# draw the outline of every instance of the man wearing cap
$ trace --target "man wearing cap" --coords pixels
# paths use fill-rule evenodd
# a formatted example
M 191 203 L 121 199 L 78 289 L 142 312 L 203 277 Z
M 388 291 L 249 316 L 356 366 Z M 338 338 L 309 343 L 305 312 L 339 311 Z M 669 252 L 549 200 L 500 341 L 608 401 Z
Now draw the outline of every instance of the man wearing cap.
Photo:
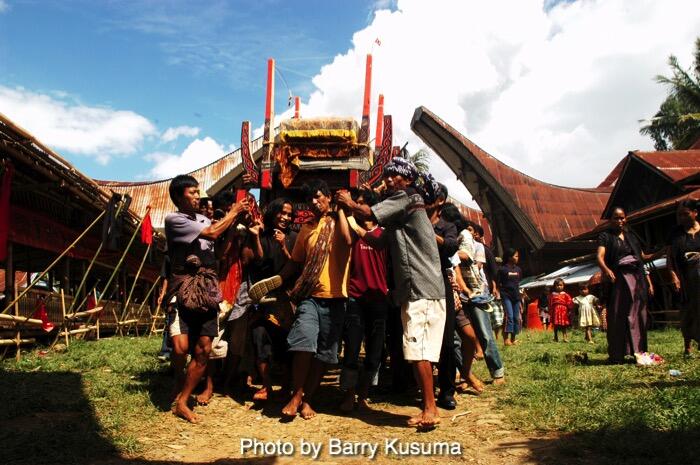
M 416 167 L 408 160 L 397 157 L 385 166 L 383 174 L 388 196 L 381 202 L 371 207 L 354 203 L 348 191 L 339 191 L 336 195 L 337 203 L 364 217 L 374 217 L 386 230 L 394 274 L 394 287 L 391 291 L 395 304 L 400 305 L 403 330 L 403 348 L 405 359 L 414 364 L 416 378 L 423 394 L 422 412 L 408 420 L 408 426 L 435 427 L 440 421 L 433 391 L 432 364 L 439 361 L 446 315 L 445 300 L 445 289 L 440 268 L 440 258 L 432 225 L 425 211 L 426 201 L 422 195 L 429 191 L 435 196 L 435 187 L 430 179 L 419 187 L 414 182 L 419 176 Z

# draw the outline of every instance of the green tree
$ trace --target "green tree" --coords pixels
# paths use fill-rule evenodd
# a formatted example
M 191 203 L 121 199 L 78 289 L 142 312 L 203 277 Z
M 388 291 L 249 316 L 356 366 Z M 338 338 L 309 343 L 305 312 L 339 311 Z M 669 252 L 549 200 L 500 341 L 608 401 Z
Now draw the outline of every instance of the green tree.
M 405 157 L 414 164 L 419 172 L 424 173 L 430 173 L 430 155 L 425 149 L 421 149 L 416 152 Z
M 681 150 L 689 148 L 700 138 L 700 36 L 695 41 L 694 66 L 689 72 L 683 69 L 674 55 L 670 55 L 668 63 L 672 71 L 672 76 L 668 77 L 660 75 L 656 77 L 656 81 L 669 87 L 669 94 L 661 105 L 659 110 L 651 120 L 640 129 L 640 133 L 652 137 L 656 150 L 665 150 L 674 149 Z

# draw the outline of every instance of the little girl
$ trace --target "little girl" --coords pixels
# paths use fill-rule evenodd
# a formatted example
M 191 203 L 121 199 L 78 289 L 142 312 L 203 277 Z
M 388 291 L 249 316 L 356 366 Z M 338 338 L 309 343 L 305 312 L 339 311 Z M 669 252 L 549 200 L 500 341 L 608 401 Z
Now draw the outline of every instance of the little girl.
M 594 342 L 592 338 L 592 328 L 600 326 L 600 320 L 596 309 L 599 305 L 598 298 L 589 293 L 588 285 L 584 283 L 580 287 L 580 295 L 573 299 L 574 304 L 578 307 L 580 325 L 585 331 L 585 340 L 593 345 Z
M 557 278 L 554 282 L 552 291 L 549 297 L 549 311 L 552 318 L 552 322 L 554 329 L 554 341 L 559 342 L 558 331 L 562 332 L 564 342 L 568 342 L 568 337 L 567 330 L 570 325 L 569 313 L 573 306 L 573 301 L 570 295 L 564 291 L 565 284 L 563 278 Z

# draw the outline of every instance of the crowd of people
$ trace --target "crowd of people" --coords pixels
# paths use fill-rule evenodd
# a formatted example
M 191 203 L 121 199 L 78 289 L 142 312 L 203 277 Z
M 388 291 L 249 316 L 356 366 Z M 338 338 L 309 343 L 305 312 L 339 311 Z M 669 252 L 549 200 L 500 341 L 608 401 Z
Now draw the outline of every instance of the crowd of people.
M 212 396 L 218 357 L 223 359 L 224 386 L 230 389 L 243 366 L 255 372 L 261 386 L 251 398 L 263 403 L 275 395 L 286 396 L 281 415 L 309 419 L 315 417 L 314 399 L 328 366 L 340 365 L 339 386 L 343 393 L 339 408 L 342 413 L 367 408 L 370 390 L 379 383 L 380 368 L 388 363 L 392 389 L 404 390 L 413 376 L 423 398 L 420 412 L 408 420 L 409 427 L 430 428 L 440 423 L 438 408 L 455 409 L 455 393 L 470 390 L 481 394 L 486 385 L 471 372 L 474 361 L 484 360 L 494 384 L 504 383 L 505 368 L 496 341 L 502 332 L 505 347 L 517 344 L 522 325 L 521 273 L 518 250 L 507 249 L 500 264 L 486 243 L 481 226 L 467 220 L 448 199 L 447 188 L 399 156 L 384 167 L 382 189 L 331 190 L 323 180 L 313 180 L 303 187 L 310 215 L 297 232 L 293 201 L 282 197 L 269 202 L 260 216 L 252 198 L 225 192 L 211 200 L 200 200 L 199 183 L 188 174 L 174 177 L 168 191 L 177 211 L 166 215 L 167 259 L 162 276 L 167 280 L 160 298 L 169 311 L 164 340 L 169 340 L 175 379 L 173 413 L 193 423 L 198 420 L 190 401 L 203 376 L 207 379 L 205 390 L 194 397 L 199 404 L 206 404 Z M 637 240 L 624 227 L 624 212 L 618 208 L 613 214 L 613 229 L 601 235 L 597 259 L 608 285 L 604 291 L 611 361 L 646 349 L 645 296 L 653 290 L 642 266 L 645 257 Z M 598 310 L 601 305 L 585 285 L 573 300 L 559 279 L 544 301 L 540 297 L 539 312 L 544 324 L 553 323 L 555 339 L 567 340 L 574 307 L 587 341 L 593 342 L 592 328 L 600 325 Z M 684 230 L 672 244 L 678 289 L 692 290 L 696 308 L 700 243 L 695 241 L 697 206 L 691 205 Z M 687 320 L 686 340 L 698 339 L 698 316 Z M 273 391 L 272 373 L 279 373 L 281 391 Z M 437 387 L 432 383 L 437 368 Z

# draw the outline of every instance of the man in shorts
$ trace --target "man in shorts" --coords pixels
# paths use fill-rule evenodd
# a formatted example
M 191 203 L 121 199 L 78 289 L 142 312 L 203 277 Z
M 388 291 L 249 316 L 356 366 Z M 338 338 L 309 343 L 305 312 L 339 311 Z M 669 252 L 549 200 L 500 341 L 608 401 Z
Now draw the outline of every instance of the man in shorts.
M 332 196 L 327 184 L 317 178 L 306 185 L 306 199 L 310 204 L 313 218 L 303 225 L 297 236 L 290 260 L 281 271 L 280 275 L 260 281 L 251 287 L 250 294 L 254 301 L 269 291 L 281 286 L 282 282 L 302 272 L 290 294 L 290 299 L 297 304 L 295 319 L 287 338 L 289 351 L 293 353 L 292 373 L 293 397 L 282 409 L 282 414 L 287 417 L 294 417 L 298 414 L 306 420 L 317 416 L 309 401 L 319 385 L 327 364 L 338 363 L 338 346 L 341 334 L 347 300 L 347 286 L 352 239 L 345 214 L 340 208 L 336 213 L 331 208 Z
M 206 217 L 198 213 L 200 196 L 198 181 L 190 175 L 177 175 L 169 185 L 170 198 L 179 210 L 166 215 L 164 228 L 166 236 L 171 271 L 166 298 L 166 303 L 176 294 L 189 272 L 187 262 L 196 257 L 201 267 L 216 275 L 216 259 L 214 251 L 214 241 L 229 228 L 240 215 L 246 213 L 248 209 L 247 200 L 237 204 L 218 222 L 214 224 Z M 199 419 L 188 406 L 190 396 L 206 370 L 212 340 L 218 333 L 218 307 L 200 311 L 183 308 L 178 302 L 177 316 L 169 329 L 173 342 L 173 366 L 176 371 L 175 401 L 172 410 L 174 414 L 195 424 Z M 187 353 L 192 349 L 193 355 L 184 379 L 176 370 L 184 368 Z
M 445 288 L 440 267 L 440 259 L 434 230 L 425 210 L 425 200 L 414 184 L 418 174 L 416 167 L 408 160 L 397 157 L 385 166 L 383 175 L 388 195 L 383 201 L 371 207 L 355 203 L 347 191 L 340 191 L 336 197 L 338 203 L 365 217 L 373 216 L 386 230 L 393 267 L 394 285 L 392 296 L 396 304 L 400 305 L 403 330 L 403 351 L 406 360 L 413 363 L 416 378 L 423 395 L 422 412 L 408 420 L 408 425 L 424 428 L 434 427 L 440 421 L 433 388 L 432 364 L 439 361 L 446 317 L 445 298 Z

